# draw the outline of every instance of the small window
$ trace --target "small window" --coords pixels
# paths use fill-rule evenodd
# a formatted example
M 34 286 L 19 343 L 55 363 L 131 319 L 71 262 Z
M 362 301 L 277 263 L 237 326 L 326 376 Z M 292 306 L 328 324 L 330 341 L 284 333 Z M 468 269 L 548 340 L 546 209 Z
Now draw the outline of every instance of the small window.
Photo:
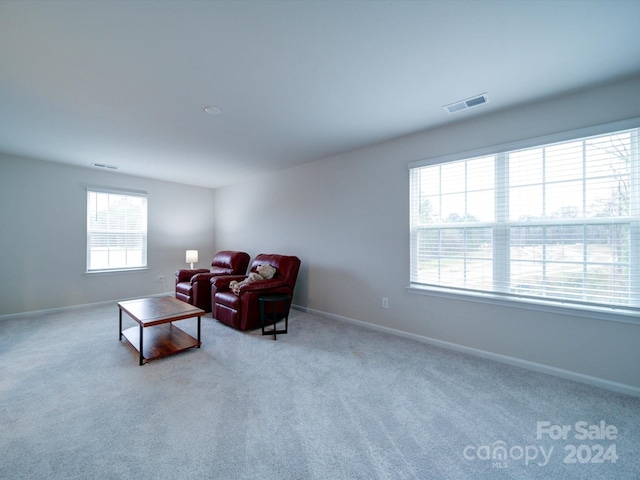
M 146 268 L 147 264 L 147 194 L 91 189 L 87 189 L 87 272 L 107 271 Z
M 639 308 L 640 250 L 640 169 L 638 149 L 638 128 L 474 157 L 410 167 L 411 229 L 411 286 L 486 293 L 515 298 L 579 304 L 584 307 L 621 307 L 635 309 Z

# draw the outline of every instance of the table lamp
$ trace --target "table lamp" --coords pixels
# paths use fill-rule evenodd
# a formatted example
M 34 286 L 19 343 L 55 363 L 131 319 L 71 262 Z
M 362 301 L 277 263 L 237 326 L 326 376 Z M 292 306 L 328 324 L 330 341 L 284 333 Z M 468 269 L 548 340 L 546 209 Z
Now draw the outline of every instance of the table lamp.
M 190 263 L 190 269 L 194 270 L 193 264 L 198 262 L 198 251 L 196 250 L 186 250 L 186 263 Z

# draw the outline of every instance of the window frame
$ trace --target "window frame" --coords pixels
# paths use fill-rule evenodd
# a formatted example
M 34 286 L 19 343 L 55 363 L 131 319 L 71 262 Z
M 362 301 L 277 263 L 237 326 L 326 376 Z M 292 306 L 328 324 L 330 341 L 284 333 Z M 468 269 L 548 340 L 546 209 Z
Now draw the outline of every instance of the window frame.
M 107 187 L 85 185 L 85 203 L 86 207 L 85 216 L 86 221 L 85 230 L 86 235 L 85 252 L 85 274 L 90 275 L 130 272 L 136 272 L 148 270 L 148 195 L 147 191 Z M 139 233 L 142 243 L 142 247 L 141 251 L 142 259 L 141 265 L 131 266 L 122 266 L 90 269 L 91 259 L 91 248 L 90 237 L 94 231 L 90 230 L 90 226 L 89 217 L 91 213 L 90 206 L 90 193 L 114 195 L 128 197 L 136 197 L 145 199 L 144 214 L 144 229 Z
M 565 300 L 543 297 L 532 297 L 497 291 L 481 291 L 462 288 L 431 285 L 412 282 L 417 265 L 416 254 L 418 242 L 418 230 L 415 219 L 410 218 L 410 277 L 407 289 L 409 293 L 508 306 L 552 313 L 569 314 L 595 318 L 619 321 L 626 323 L 640 323 L 640 306 L 606 306 L 584 302 L 570 302 Z M 467 151 L 410 162 L 407 166 L 409 173 L 409 215 L 415 215 L 413 192 L 417 187 L 410 182 L 418 180 L 411 175 L 411 170 L 420 167 L 440 165 L 456 161 L 476 159 L 489 156 L 499 157 L 508 152 L 539 147 L 555 143 L 568 142 L 594 136 L 611 134 L 629 129 L 640 128 L 640 117 L 513 142 L 470 151 Z M 639 260 L 636 255 L 633 261 L 631 288 L 637 288 L 640 284 L 640 275 Z M 640 245 L 640 225 L 638 225 L 638 212 L 632 212 L 636 222 L 631 228 L 632 245 Z M 635 182 L 640 182 L 640 162 L 632 162 L 632 177 Z M 465 224 L 450 224 L 462 228 L 482 226 L 482 222 Z M 508 229 L 514 222 L 499 222 L 495 219 L 494 225 Z M 499 260 L 494 259 L 494 269 Z M 635 183 L 636 192 L 640 186 Z

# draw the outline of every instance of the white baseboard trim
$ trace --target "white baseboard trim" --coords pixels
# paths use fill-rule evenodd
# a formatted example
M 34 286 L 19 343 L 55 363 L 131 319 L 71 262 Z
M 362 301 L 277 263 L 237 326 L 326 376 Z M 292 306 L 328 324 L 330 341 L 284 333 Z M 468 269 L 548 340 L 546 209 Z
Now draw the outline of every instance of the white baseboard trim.
M 634 386 L 611 381 L 551 366 L 513 357 L 482 350 L 428 337 L 374 324 L 314 309 L 295 305 L 291 305 L 294 309 L 327 318 L 355 325 L 396 336 L 410 339 L 431 345 L 483 358 L 541 373 L 577 382 L 636 397 L 640 397 L 640 388 Z
M 174 292 L 165 292 L 163 293 L 146 295 L 126 298 L 122 298 L 91 303 L 67 306 L 33 311 L 14 313 L 12 314 L 0 315 L 0 321 L 19 318 L 52 314 L 92 307 L 110 304 L 116 304 L 121 301 L 131 300 L 136 298 L 149 297 L 174 296 Z

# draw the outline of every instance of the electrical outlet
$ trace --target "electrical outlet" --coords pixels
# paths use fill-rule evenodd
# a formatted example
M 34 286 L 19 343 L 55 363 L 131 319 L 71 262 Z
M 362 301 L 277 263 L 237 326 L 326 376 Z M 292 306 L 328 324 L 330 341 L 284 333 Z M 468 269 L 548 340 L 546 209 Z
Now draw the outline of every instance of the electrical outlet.
M 387 297 L 382 297 L 382 308 L 387 309 L 389 308 L 389 302 Z

